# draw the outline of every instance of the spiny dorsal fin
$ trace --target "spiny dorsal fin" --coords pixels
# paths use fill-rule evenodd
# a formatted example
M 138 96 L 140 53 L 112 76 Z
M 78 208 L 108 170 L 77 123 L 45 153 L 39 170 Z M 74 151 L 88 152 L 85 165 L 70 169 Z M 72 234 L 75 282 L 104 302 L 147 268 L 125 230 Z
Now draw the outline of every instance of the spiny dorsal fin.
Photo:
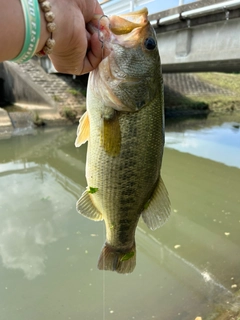
M 90 131 L 90 126 L 89 119 L 87 111 L 82 115 L 82 116 L 79 121 L 79 125 L 77 131 L 77 137 L 75 141 L 75 145 L 76 147 L 80 147 L 83 144 L 89 139 Z
M 147 204 L 146 203 L 146 207 L 142 213 L 142 217 L 144 221 L 151 230 L 154 230 L 162 226 L 167 220 L 171 212 L 170 203 L 167 190 L 161 177 L 160 177 L 157 185 L 151 198 Z

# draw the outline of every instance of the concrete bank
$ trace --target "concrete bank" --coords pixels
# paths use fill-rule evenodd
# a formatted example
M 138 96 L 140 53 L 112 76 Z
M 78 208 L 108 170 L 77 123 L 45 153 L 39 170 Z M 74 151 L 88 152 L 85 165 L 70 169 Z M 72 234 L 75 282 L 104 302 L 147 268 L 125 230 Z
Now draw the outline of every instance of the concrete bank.
M 67 125 L 72 124 L 73 120 L 81 115 L 85 107 L 85 98 L 78 81 L 73 81 L 72 76 L 56 74 L 47 74 L 42 68 L 37 59 L 33 59 L 24 64 L 20 65 L 9 62 L 0 63 L 0 105 L 1 109 L 0 116 L 0 125 L 1 131 L 7 131 L 28 126 L 45 124 L 48 125 Z
M 1 131 L 12 131 L 16 128 L 21 128 L 29 126 L 45 124 L 48 125 L 67 125 L 71 124 L 80 117 L 85 108 L 85 97 L 87 80 L 86 76 L 78 77 L 74 80 L 72 76 L 59 74 L 47 74 L 40 65 L 38 60 L 33 59 L 26 63 L 21 65 L 8 62 L 0 63 L 0 106 L 5 103 L 14 107 L 0 109 L 0 125 Z M 240 74 L 204 73 L 182 73 L 180 74 L 164 74 L 165 94 L 165 111 L 166 117 L 172 117 L 198 115 L 214 112 L 231 113 L 240 111 L 240 98 L 238 94 L 240 90 Z
M 1 127 L 10 128 L 12 128 L 12 124 L 11 120 L 7 111 L 1 108 L 0 109 L 0 123 Z
M 174 117 L 187 115 L 215 113 L 225 113 L 229 114 L 234 112 L 239 113 L 240 111 L 240 98 L 239 94 L 240 86 L 240 74 L 212 73 L 182 73 L 178 74 L 164 74 L 165 92 L 165 110 L 166 116 Z

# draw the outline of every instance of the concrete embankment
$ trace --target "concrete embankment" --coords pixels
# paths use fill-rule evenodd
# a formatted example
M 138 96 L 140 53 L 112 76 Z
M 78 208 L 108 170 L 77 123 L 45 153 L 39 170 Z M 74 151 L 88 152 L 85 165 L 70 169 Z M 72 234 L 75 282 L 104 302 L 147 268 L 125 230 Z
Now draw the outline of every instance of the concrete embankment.
M 71 124 L 73 118 L 80 114 L 85 107 L 85 97 L 80 91 L 78 81 L 73 81 L 72 76 L 53 74 L 47 74 L 39 64 L 37 60 L 32 59 L 27 63 L 20 65 L 8 62 L 0 63 L 0 108 L 2 105 L 0 116 L 0 126 L 2 131 L 16 128 L 29 126 L 34 123 L 38 125 L 44 124 L 51 125 L 62 125 Z
M 7 104 L 12 106 L 0 110 L 0 127 L 4 130 L 8 130 L 21 127 L 28 126 L 34 123 L 40 125 L 44 123 L 48 125 L 55 125 L 70 124 L 81 115 L 85 108 L 85 99 L 87 76 L 78 77 L 74 80 L 72 76 L 59 74 L 47 74 L 40 65 L 39 60 L 33 59 L 26 63 L 21 65 L 8 62 L 0 63 L 0 105 Z M 208 73 L 183 73 L 181 74 L 164 74 L 165 94 L 165 113 L 167 117 L 187 116 L 198 114 L 207 114 L 211 112 L 225 112 L 230 113 L 240 111 L 240 98 L 238 94 L 240 90 L 240 74 Z
M 240 85 L 240 74 L 232 74 L 220 73 L 214 72 L 216 73 L 192 73 L 170 74 L 164 74 L 165 92 L 165 106 L 166 116 L 179 116 L 197 114 L 207 114 L 212 112 L 217 113 L 227 113 L 240 112 L 240 99 L 239 95 Z

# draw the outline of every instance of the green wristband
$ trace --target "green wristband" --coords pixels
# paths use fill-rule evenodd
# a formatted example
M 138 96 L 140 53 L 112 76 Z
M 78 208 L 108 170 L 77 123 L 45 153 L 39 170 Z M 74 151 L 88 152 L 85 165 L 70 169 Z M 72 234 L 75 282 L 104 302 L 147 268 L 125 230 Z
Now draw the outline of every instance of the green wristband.
M 39 5 L 37 0 L 21 0 L 22 7 L 24 15 L 25 25 L 25 39 L 24 44 L 20 53 L 17 57 L 11 60 L 12 61 L 18 63 L 22 63 L 27 61 L 32 58 L 37 48 L 40 37 L 41 23 L 40 16 L 40 12 Z

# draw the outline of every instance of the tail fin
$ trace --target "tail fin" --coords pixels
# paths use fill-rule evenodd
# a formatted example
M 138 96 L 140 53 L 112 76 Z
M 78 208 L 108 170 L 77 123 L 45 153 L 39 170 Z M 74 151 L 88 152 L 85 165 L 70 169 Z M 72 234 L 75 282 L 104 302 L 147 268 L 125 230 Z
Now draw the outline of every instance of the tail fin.
M 134 270 L 136 263 L 136 253 L 135 242 L 132 248 L 127 249 L 123 250 L 112 247 L 108 244 L 106 243 L 101 252 L 98 263 L 98 268 L 101 270 L 109 270 L 124 274 L 125 273 L 130 273 Z

